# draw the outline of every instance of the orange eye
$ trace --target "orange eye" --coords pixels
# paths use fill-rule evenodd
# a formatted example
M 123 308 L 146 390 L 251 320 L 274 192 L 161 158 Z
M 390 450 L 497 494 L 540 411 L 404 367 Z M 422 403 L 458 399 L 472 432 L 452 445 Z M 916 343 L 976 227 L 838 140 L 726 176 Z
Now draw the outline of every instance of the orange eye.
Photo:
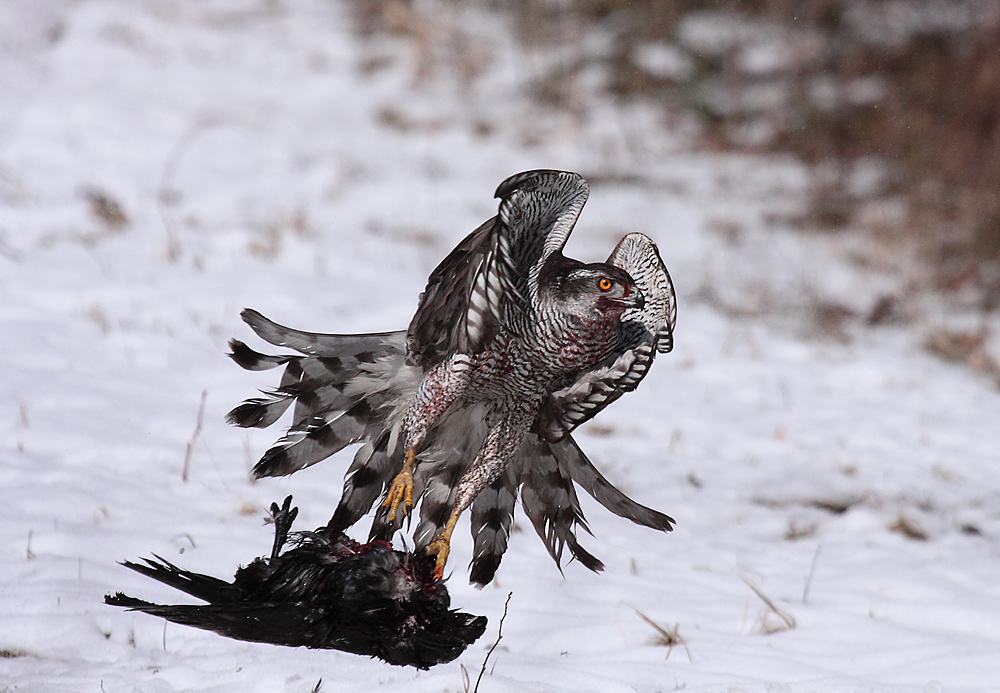
M 613 281 L 606 277 L 601 277 L 598 282 L 598 286 L 601 291 L 609 291 L 613 286 Z

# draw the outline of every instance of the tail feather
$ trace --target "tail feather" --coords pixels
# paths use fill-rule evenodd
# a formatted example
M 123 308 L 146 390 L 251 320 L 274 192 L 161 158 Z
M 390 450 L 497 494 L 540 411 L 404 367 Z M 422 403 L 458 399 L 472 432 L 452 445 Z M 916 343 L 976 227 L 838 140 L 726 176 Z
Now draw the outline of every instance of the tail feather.
M 360 401 L 364 401 L 371 392 L 366 391 L 350 393 L 345 393 L 347 381 L 358 376 L 360 370 L 358 362 L 347 359 L 319 358 L 304 358 L 301 363 L 302 371 L 301 379 L 293 386 L 296 403 L 293 419 L 293 428 L 311 417 L 332 412 L 342 412 L 348 410 Z
M 244 309 L 241 313 L 241 317 L 254 331 L 257 335 L 272 345 L 291 348 L 307 355 L 321 357 L 340 357 L 346 354 L 358 356 L 366 353 L 379 351 L 387 340 L 400 335 L 405 340 L 404 331 L 350 335 L 313 333 L 292 329 L 274 322 L 252 309 Z
M 368 512 L 375 502 L 383 493 L 387 485 L 394 476 L 392 460 L 387 453 L 388 435 L 383 435 L 373 444 L 367 441 L 358 450 L 344 480 L 344 490 L 340 501 L 329 524 L 335 533 L 346 530 Z M 390 537 L 378 536 L 385 539 Z
M 124 566 L 204 601 L 223 604 L 237 602 L 240 598 L 240 591 L 230 583 L 207 575 L 196 573 L 182 569 L 154 554 L 156 560 L 143 558 L 144 563 L 136 563 L 129 561 L 121 562 Z M 130 599 L 122 595 L 126 599 Z
M 357 441 L 377 439 L 388 428 L 399 404 L 419 383 L 419 373 L 401 374 L 405 357 L 405 332 L 350 335 L 318 334 L 294 330 L 275 323 L 254 310 L 246 309 L 241 315 L 246 323 L 263 339 L 273 345 L 296 349 L 301 355 L 270 356 L 256 352 L 237 340 L 231 340 L 232 358 L 244 368 L 262 370 L 286 365 L 279 387 L 263 397 L 249 399 L 227 414 L 228 422 L 245 427 L 266 427 L 276 422 L 295 401 L 291 425 L 282 438 L 266 451 L 253 470 L 255 478 L 287 475 L 316 463 Z M 368 456 L 369 461 L 381 470 L 385 466 L 384 449 L 380 454 Z M 357 513 L 357 508 L 345 506 L 337 521 Z M 357 505 L 369 495 L 367 491 L 354 498 Z M 363 482 L 370 472 L 362 472 L 358 480 Z
M 299 394 L 298 384 L 302 375 L 301 357 L 293 356 L 269 356 L 255 352 L 236 340 L 230 340 L 232 349 L 231 358 L 247 370 L 264 370 L 287 364 L 278 388 L 273 391 L 264 393 L 266 397 L 249 399 L 226 414 L 226 421 L 237 426 L 264 428 L 276 422 L 284 413 Z
M 289 475 L 324 459 L 362 438 L 365 434 L 371 411 L 366 402 L 362 400 L 346 411 L 313 416 L 293 426 L 274 446 L 268 449 L 252 470 L 255 478 Z
M 323 628 L 321 622 L 326 613 L 307 604 L 230 603 L 198 605 L 159 605 L 146 602 L 118 593 L 105 596 L 105 604 L 125 607 L 159 617 L 171 622 L 214 632 L 233 639 L 296 647 L 301 646 L 317 648 L 326 647 L 336 647 L 341 643 L 332 644 L 327 628 Z M 342 646 L 338 649 L 353 651 L 347 647 Z
M 293 359 L 299 358 L 294 356 L 271 356 L 257 352 L 242 342 L 236 339 L 230 339 L 229 344 L 231 351 L 229 357 L 246 370 L 256 371 L 269 370 L 284 364 Z
M 131 597 L 119 591 L 113 595 L 109 594 L 105 595 L 105 604 L 114 606 L 118 606 L 140 611 L 143 607 L 150 607 L 155 606 L 155 604 Z
M 549 446 L 558 461 L 564 475 L 569 477 L 583 488 L 596 500 L 613 513 L 640 525 L 659 530 L 671 531 L 676 520 L 664 514 L 640 504 L 628 497 L 607 480 L 592 464 L 570 435 Z
M 560 570 L 564 548 L 587 568 L 596 572 L 603 570 L 603 563 L 583 548 L 576 539 L 576 527 L 589 532 L 572 480 L 561 468 L 551 449 L 550 445 L 539 438 L 535 432 L 530 432 L 525 449 L 520 493 L 523 509 Z
M 517 480 L 513 469 L 509 466 L 505 473 L 490 486 L 483 490 L 473 502 L 471 516 L 472 533 L 474 538 L 474 550 L 469 581 L 483 587 L 492 580 L 506 550 L 517 492 Z
M 246 428 L 252 427 L 259 428 L 266 428 L 278 420 L 284 413 L 295 399 L 295 395 L 278 391 L 265 393 L 266 397 L 249 399 L 228 412 L 226 416 L 226 421 L 231 424 Z

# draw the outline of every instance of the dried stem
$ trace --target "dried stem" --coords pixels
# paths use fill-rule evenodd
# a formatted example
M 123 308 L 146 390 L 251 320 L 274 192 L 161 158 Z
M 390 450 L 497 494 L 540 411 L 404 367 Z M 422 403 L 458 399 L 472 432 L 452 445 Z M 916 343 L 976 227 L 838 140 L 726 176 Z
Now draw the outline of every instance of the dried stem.
M 786 629 L 792 629 L 796 627 L 796 622 L 793 616 L 779 607 L 758 587 L 749 578 L 742 578 L 747 585 L 767 606 L 785 625 Z M 774 632 L 774 630 L 769 630 L 764 623 L 764 628 L 765 632 Z M 784 630 L 780 628 L 776 630 Z
M 812 559 L 810 570 L 807 576 L 805 583 L 802 600 L 803 604 L 807 603 L 812 580 L 813 576 L 815 572 L 822 545 L 818 543 Z
M 671 629 L 666 628 L 657 623 L 634 606 L 628 605 L 638 616 L 657 631 L 660 636 L 656 641 L 656 645 L 668 647 L 666 658 L 668 659 L 674 647 L 679 643 L 683 646 L 690 662 L 693 663 L 693 658 L 684 638 L 679 633 L 679 623 L 675 623 Z
M 193 453 L 193 449 L 196 441 L 201 432 L 207 395 L 207 390 L 203 390 L 201 394 L 201 398 L 197 417 L 196 426 L 186 449 L 182 473 L 182 481 L 187 482 L 189 475 L 191 461 Z
M 489 659 L 502 638 L 502 627 L 507 614 L 509 602 L 513 592 L 509 592 L 505 602 L 504 611 L 499 623 L 498 630 L 498 635 L 497 639 L 491 647 L 483 663 L 474 688 L 472 693 L 478 693 L 479 685 L 486 668 Z

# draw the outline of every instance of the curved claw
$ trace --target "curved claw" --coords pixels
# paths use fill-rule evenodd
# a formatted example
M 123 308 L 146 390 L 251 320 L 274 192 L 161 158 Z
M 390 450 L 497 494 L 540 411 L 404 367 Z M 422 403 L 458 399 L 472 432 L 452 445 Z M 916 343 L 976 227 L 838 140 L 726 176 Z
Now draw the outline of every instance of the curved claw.
M 388 522 L 394 523 L 398 514 L 407 515 L 413 506 L 413 489 L 414 485 L 413 474 L 415 451 L 411 448 L 406 454 L 403 467 L 393 480 L 381 507 L 388 508 Z
M 450 539 L 457 524 L 461 511 L 460 506 L 456 506 L 452 510 L 448 520 L 444 527 L 431 543 L 426 546 L 424 550 L 427 554 L 436 556 L 436 561 L 434 571 L 435 578 L 439 580 L 443 579 L 444 570 L 450 550 Z
M 436 556 L 434 575 L 435 579 L 439 580 L 443 579 L 444 570 L 450 550 L 450 539 L 447 537 L 439 536 L 424 549 L 427 554 Z
M 394 479 L 385 500 L 382 505 L 389 510 L 387 518 L 390 523 L 395 521 L 398 514 L 407 515 L 413 506 L 412 494 L 413 486 L 413 478 L 412 473 L 404 472 L 400 472 Z

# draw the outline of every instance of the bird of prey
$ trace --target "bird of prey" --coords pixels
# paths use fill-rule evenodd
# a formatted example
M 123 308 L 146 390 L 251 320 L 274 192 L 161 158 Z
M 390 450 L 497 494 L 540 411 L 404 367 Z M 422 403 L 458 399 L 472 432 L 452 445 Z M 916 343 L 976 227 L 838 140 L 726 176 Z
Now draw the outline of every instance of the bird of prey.
M 159 605 L 118 593 L 104 597 L 107 604 L 128 608 L 240 640 L 288 646 L 338 650 L 377 657 L 393 665 L 408 665 L 424 669 L 456 658 L 485 631 L 487 619 L 449 609 L 450 599 L 445 584 L 434 577 L 434 558 L 394 550 L 387 542 L 378 541 L 363 545 L 325 527 L 312 532 L 288 533 L 297 514 L 289 495 L 281 508 L 272 503 L 271 514 L 275 535 L 271 556 L 254 559 L 248 566 L 238 569 L 232 582 L 182 569 L 158 557 L 137 564 L 126 560 L 122 565 L 209 603 L 197 605 Z
M 353 525 L 381 499 L 369 537 L 388 539 L 400 528 L 416 502 L 420 503 L 414 546 L 436 557 L 436 575 L 442 575 L 459 515 L 470 506 L 474 548 L 470 579 L 481 586 L 492 580 L 504 552 L 518 493 L 524 510 L 559 567 L 564 548 L 590 570 L 602 570 L 602 563 L 577 543 L 576 527 L 588 530 L 573 484 L 579 485 L 611 511 L 642 525 L 665 531 L 672 529 L 672 518 L 632 501 L 603 477 L 575 443 L 570 432 L 626 392 L 635 389 L 657 354 L 672 350 L 677 305 L 671 280 L 655 244 L 645 234 L 631 233 L 620 241 L 606 262 L 587 264 L 565 257 L 562 250 L 588 197 L 589 187 L 580 174 L 539 169 L 511 176 L 498 187 L 499 213 L 471 233 L 432 272 L 407 331 L 352 335 L 318 334 L 286 328 L 247 308 L 241 316 L 260 337 L 273 345 L 293 349 L 297 354 L 265 355 L 231 339 L 232 359 L 249 371 L 285 367 L 279 386 L 231 410 L 227 420 L 243 427 L 269 427 L 295 402 L 292 426 L 253 468 L 256 477 L 287 475 L 321 460 L 352 443 L 361 443 L 345 479 L 343 495 L 329 525 L 338 531 Z

